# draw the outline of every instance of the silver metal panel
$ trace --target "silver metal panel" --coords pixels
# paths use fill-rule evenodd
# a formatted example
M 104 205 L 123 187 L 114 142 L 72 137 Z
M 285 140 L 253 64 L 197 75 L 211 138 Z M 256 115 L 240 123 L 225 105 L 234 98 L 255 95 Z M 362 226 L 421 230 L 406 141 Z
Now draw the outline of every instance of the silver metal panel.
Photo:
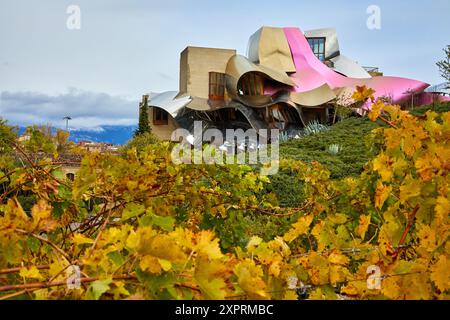
M 188 96 L 177 97 L 179 93 L 176 91 L 168 91 L 163 93 L 155 94 L 149 94 L 149 107 L 158 107 L 168 112 L 171 116 L 175 118 L 179 110 L 186 106 L 192 99 Z
M 334 70 L 348 77 L 364 79 L 367 78 L 371 78 L 371 75 L 360 65 L 356 62 L 343 55 L 340 55 L 330 60 L 333 61 L 334 65 Z

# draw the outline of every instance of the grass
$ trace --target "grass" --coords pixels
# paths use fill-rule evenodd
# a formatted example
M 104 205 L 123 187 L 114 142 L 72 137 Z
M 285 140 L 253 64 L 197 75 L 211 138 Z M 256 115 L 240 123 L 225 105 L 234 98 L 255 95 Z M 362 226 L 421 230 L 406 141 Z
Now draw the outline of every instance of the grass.
M 300 139 L 287 141 L 280 146 L 280 158 L 300 160 L 307 162 L 317 161 L 326 166 L 331 172 L 333 178 L 340 178 L 352 175 L 356 175 L 360 174 L 365 163 L 370 159 L 374 152 L 368 144 L 367 138 L 372 130 L 380 125 L 365 118 L 359 118 L 353 117 L 344 120 L 331 127 L 330 130 Z M 340 149 L 338 153 L 334 154 L 330 153 L 330 146 L 334 144 L 339 145 Z
M 416 108 L 410 111 L 410 113 L 416 116 L 420 116 L 424 115 L 427 111 L 431 110 L 438 113 L 441 113 L 450 111 L 450 102 L 446 102 L 444 103 L 432 104 Z
M 327 167 L 330 170 L 332 179 L 338 179 L 346 177 L 359 175 L 363 170 L 364 166 L 376 153 L 376 148 L 370 144 L 369 136 L 371 131 L 380 125 L 365 118 L 351 117 L 335 124 L 329 130 L 295 140 L 291 140 L 280 145 L 280 159 L 292 159 L 307 162 L 317 161 Z M 277 174 L 270 177 L 271 182 L 266 188 L 264 192 L 271 192 L 275 193 L 281 206 L 292 207 L 297 207 L 303 203 L 303 197 L 302 186 L 296 179 L 289 170 L 282 170 Z M 339 151 L 334 155 L 330 150 L 330 146 L 335 144 L 340 146 Z

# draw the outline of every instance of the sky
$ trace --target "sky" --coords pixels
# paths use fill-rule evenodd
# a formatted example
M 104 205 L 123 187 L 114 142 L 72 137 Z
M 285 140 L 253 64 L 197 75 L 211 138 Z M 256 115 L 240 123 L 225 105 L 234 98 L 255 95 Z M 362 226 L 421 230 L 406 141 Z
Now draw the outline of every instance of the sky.
M 260 26 L 297 27 L 303 30 L 330 27 L 337 28 L 341 53 L 367 66 L 377 66 L 387 75 L 395 75 L 424 81 L 431 84 L 443 82 L 435 63 L 443 57 L 443 48 L 450 43 L 450 0 L 407 1 L 377 0 L 292 1 L 194 0 L 148 0 L 0 0 L 0 116 L 15 125 L 50 124 L 63 127 L 66 123 L 61 119 L 67 115 L 72 116 L 71 126 L 94 129 L 104 125 L 130 125 L 138 122 L 138 102 L 143 93 L 178 90 L 179 54 L 187 45 L 236 49 L 238 53 L 245 55 L 248 39 Z M 381 15 L 381 29 L 371 31 L 366 24 L 369 15 L 366 9 L 371 5 L 379 6 Z M 67 28 L 69 5 L 77 5 L 81 11 L 80 29 L 72 30 Z

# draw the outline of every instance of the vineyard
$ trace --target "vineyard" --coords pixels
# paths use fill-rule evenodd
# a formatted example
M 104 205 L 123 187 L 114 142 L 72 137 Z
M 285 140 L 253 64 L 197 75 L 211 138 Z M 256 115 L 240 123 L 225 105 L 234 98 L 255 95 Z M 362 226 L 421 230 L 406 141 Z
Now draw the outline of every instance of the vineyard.
M 74 181 L 66 178 L 56 164 L 44 159 L 34 162 L 14 139 L 7 126 L 3 125 L 0 134 L 0 299 L 450 299 L 450 199 L 450 112 L 437 113 L 432 111 L 417 116 L 377 100 L 367 117 L 383 124 L 372 131 L 372 143 L 378 146 L 378 152 L 366 163 L 361 174 L 335 179 L 324 165 L 316 161 L 303 162 L 295 159 L 281 159 L 280 165 L 302 189 L 302 203 L 294 207 L 280 206 L 276 194 L 267 191 L 272 178 L 259 175 L 259 171 L 244 165 L 174 165 L 171 160 L 171 144 L 164 142 L 152 144 L 141 153 L 131 148 L 124 156 L 89 153 L 85 155 Z M 372 91 L 362 90 L 354 95 L 360 101 L 370 100 Z M 22 164 L 18 165 L 11 155 L 13 150 L 22 155 Z

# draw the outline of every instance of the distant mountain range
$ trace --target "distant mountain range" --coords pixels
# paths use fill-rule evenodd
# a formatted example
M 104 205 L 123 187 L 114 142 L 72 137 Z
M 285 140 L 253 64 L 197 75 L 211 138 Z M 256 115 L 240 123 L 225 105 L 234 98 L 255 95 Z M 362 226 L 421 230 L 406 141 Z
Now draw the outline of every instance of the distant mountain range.
M 136 124 L 132 126 L 104 126 L 94 129 L 96 130 L 76 129 L 70 129 L 71 137 L 70 135 L 70 140 L 76 142 L 83 140 L 88 140 L 88 141 L 109 143 L 117 145 L 125 144 L 128 140 L 132 138 L 133 134 L 137 127 Z
M 103 126 L 90 129 L 80 128 L 69 128 L 70 134 L 70 140 L 76 142 L 84 140 L 95 142 L 112 143 L 110 144 L 120 145 L 125 144 L 132 136 L 138 125 L 132 125 L 130 126 Z M 20 134 L 24 133 L 25 128 L 21 126 L 20 130 Z

